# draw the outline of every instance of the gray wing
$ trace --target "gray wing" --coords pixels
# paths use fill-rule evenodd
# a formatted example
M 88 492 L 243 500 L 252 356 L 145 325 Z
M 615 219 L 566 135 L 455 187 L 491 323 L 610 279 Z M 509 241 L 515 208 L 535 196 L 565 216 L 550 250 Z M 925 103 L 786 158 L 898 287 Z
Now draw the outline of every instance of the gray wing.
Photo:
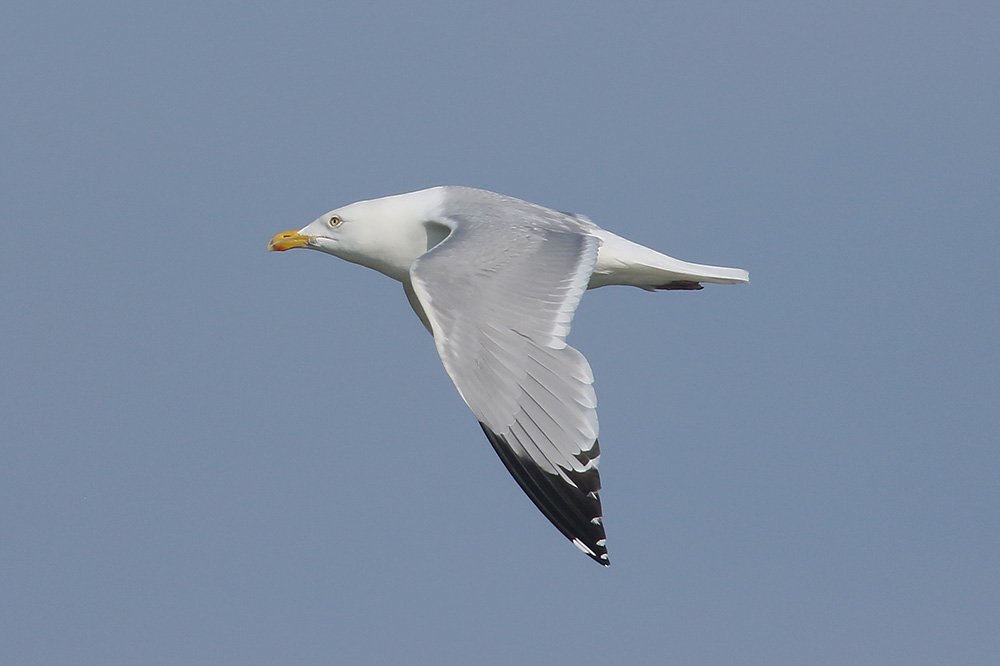
M 599 496 L 598 425 L 592 372 L 584 356 L 565 342 L 576 307 L 588 283 L 601 241 L 578 231 L 543 228 L 527 224 L 458 224 L 446 239 L 416 261 L 410 270 L 411 284 L 429 322 L 441 360 L 460 393 L 477 418 L 496 452 L 523 490 L 550 521 L 581 550 L 603 565 L 609 564 Z

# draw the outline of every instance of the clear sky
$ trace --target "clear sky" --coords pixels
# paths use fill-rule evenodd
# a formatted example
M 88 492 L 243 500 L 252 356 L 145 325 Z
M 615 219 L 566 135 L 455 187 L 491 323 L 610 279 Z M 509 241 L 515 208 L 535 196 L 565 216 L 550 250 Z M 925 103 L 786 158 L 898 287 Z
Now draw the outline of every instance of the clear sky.
M 995 2 L 426 2 L 5 2 L 0 8 L 0 211 L 0 373 L 0 662 L 7 664 L 935 664 L 1000 664 L 1000 289 L 1000 6 Z M 610 230 L 685 260 L 747 268 L 752 284 L 664 294 L 610 287 L 586 294 L 569 338 L 594 367 L 601 417 L 603 497 L 612 566 L 605 570 L 581 554 L 542 517 L 510 478 L 452 385 L 397 282 L 317 252 L 266 253 L 267 239 L 345 203 L 440 184 L 474 185 L 588 216 Z

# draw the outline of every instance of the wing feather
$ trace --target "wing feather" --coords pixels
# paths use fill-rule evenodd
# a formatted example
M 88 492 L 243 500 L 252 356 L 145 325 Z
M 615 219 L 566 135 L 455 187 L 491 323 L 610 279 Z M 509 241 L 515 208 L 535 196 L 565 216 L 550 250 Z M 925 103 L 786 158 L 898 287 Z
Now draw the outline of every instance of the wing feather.
M 486 224 L 456 217 L 451 235 L 413 263 L 410 273 L 412 289 L 427 316 L 441 360 L 466 403 L 475 414 L 494 449 L 522 489 L 549 520 L 578 547 L 601 564 L 608 564 L 600 501 L 598 426 L 592 371 L 583 355 L 565 343 L 576 307 L 590 279 L 601 241 L 568 223 L 562 227 L 525 220 L 504 224 Z

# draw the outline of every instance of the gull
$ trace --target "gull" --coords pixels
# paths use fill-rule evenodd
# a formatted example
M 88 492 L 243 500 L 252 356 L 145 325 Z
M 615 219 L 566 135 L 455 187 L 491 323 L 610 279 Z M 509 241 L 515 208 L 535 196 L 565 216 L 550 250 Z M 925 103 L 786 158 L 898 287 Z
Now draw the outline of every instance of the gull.
M 610 285 L 634 286 L 648 291 L 702 289 L 701 282 L 728 284 L 749 282 L 747 271 L 681 261 L 606 231 L 582 215 L 564 213 L 491 191 L 459 186 L 441 186 L 414 192 L 358 202 L 327 212 L 300 230 L 276 234 L 267 245 L 270 251 L 311 248 L 375 270 L 401 282 L 409 303 L 431 335 L 444 367 L 507 469 L 530 499 L 563 535 L 599 564 L 610 565 L 600 499 L 598 424 L 593 373 L 585 357 L 565 342 L 575 310 L 585 290 Z

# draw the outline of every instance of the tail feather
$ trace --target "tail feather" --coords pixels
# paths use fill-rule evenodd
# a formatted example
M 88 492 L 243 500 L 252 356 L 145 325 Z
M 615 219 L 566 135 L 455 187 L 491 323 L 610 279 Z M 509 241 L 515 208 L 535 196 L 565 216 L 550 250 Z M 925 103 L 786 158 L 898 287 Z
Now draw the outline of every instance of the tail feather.
M 698 264 L 686 262 L 656 252 L 658 261 L 649 263 L 642 261 L 638 262 L 645 268 L 664 277 L 663 284 L 669 284 L 677 282 L 705 282 L 721 284 L 732 284 L 745 283 L 749 281 L 748 272 L 742 269 Z
M 698 264 L 679 260 L 628 240 L 601 229 L 599 234 L 602 244 L 590 284 L 590 288 L 614 284 L 635 286 L 649 290 L 692 290 L 701 288 L 700 283 L 735 284 L 749 282 L 748 272 L 742 269 Z

